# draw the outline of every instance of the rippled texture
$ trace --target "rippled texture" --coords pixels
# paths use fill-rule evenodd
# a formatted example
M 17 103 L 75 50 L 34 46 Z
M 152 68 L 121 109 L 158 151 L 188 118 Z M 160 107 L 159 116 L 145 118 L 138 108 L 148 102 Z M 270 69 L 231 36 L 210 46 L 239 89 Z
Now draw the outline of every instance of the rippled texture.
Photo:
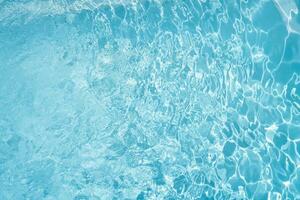
M 103 0 L 0 0 L 0 199 L 7 200 L 126 200 L 150 200 L 254 199 L 261 200 L 300 199 L 300 15 L 298 11 L 300 2 L 295 0 L 165 0 L 115 1 Z

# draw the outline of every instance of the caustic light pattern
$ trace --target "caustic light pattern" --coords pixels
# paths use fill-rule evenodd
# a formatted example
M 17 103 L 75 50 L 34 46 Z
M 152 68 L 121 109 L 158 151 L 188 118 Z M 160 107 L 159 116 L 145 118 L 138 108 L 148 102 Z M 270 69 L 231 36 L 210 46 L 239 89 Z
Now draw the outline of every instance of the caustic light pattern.
M 230 200 L 252 199 L 257 200 L 300 200 L 300 2 L 295 0 L 85 0 L 0 0 L 0 200 L 203 200 L 207 199 Z

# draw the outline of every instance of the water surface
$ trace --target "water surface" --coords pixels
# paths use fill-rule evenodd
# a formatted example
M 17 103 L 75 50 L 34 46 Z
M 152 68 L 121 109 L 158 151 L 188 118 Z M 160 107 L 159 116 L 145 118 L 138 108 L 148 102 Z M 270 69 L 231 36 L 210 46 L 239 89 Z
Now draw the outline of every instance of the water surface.
M 122 0 L 0 0 L 0 199 L 7 200 L 150 200 L 254 199 L 261 200 L 300 199 L 300 27 L 299 0 L 142 0 L 136 1 Z

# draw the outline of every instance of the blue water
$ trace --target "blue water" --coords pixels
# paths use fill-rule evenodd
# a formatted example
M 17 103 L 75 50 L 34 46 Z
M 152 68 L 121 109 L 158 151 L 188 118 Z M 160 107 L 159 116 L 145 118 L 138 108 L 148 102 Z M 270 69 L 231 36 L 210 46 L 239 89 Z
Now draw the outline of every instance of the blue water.
M 300 0 L 0 0 L 0 200 L 175 200 L 236 199 L 275 200 L 300 199 Z

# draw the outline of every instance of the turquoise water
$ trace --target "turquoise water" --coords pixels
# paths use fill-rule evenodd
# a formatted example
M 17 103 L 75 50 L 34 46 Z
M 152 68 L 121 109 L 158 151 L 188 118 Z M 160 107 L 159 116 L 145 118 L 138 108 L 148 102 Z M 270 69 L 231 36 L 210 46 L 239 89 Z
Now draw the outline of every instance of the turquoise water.
M 0 200 L 175 200 L 236 199 L 275 200 L 300 199 L 300 17 L 299 0 L 105 0 L 0 0 Z

